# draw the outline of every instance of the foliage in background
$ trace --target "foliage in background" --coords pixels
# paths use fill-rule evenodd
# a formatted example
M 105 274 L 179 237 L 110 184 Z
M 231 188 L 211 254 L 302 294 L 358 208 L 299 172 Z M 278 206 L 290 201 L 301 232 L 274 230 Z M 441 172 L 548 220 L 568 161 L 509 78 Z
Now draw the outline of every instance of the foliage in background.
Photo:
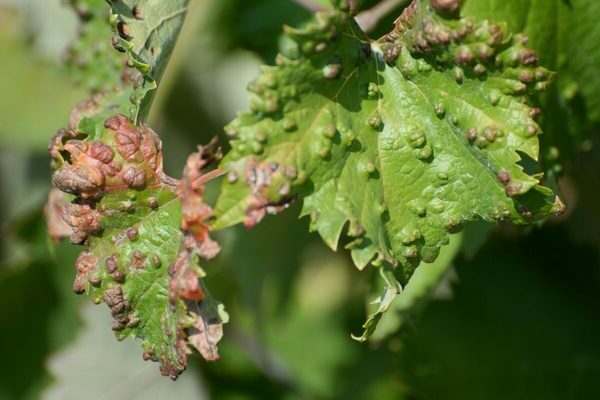
M 503 398 L 518 391 L 525 398 L 587 398 L 597 396 L 598 348 L 593 339 L 599 331 L 596 322 L 598 278 L 598 240 L 593 185 L 598 164 L 595 149 L 568 166 L 564 187 L 571 210 L 568 220 L 536 231 L 525 240 L 519 232 L 505 228 L 497 232 L 474 260 L 460 257 L 453 263 L 459 277 L 453 302 L 433 303 L 418 320 L 406 315 L 404 329 L 382 343 L 379 351 L 355 344 L 345 334 L 356 329 L 363 315 L 361 299 L 368 290 L 343 256 L 332 256 L 314 237 L 305 235 L 306 223 L 293 221 L 300 210 L 294 209 L 277 218 L 269 218 L 254 231 L 233 230 L 219 237 L 226 252 L 206 267 L 212 277 L 209 282 L 215 294 L 229 305 L 233 318 L 220 363 L 201 367 L 210 394 L 217 398 L 309 397 L 314 398 Z M 39 204 L 47 175 L 42 147 L 47 133 L 65 124 L 60 121 L 35 134 L 39 151 L 26 149 L 2 151 L 4 187 L 16 188 L 26 182 L 25 188 L 11 192 L 3 190 L 3 213 L 16 203 L 19 215 L 30 214 L 29 220 L 13 216 L 10 224 L 3 223 L 4 232 L 12 232 L 19 261 L 2 262 L 3 305 L 23 304 L 29 309 L 2 308 L 2 326 L 12 327 L 2 333 L 2 354 L 7 354 L 17 378 L 0 384 L 6 398 L 21 398 L 45 384 L 39 380 L 47 353 L 62 343 L 53 342 L 51 324 L 65 329 L 57 335 L 65 344 L 77 325 L 66 323 L 75 313 L 61 311 L 67 301 L 77 302 L 69 292 L 73 261 L 61 257 L 57 267 L 46 254 L 41 225 L 36 239 L 31 235 L 36 205 L 29 207 L 21 201 L 38 183 L 40 196 L 29 201 Z M 208 55 L 202 63 L 182 62 L 182 75 L 175 79 L 163 112 L 154 117 L 161 132 L 168 132 L 170 143 L 165 144 L 166 171 L 181 171 L 186 155 L 197 142 L 206 142 L 235 113 L 245 80 L 257 73 L 257 58 L 236 42 L 235 35 L 213 34 L 219 41 L 208 41 L 213 32 L 257 32 L 246 9 L 266 7 L 267 2 L 245 3 L 237 20 L 225 17 L 225 10 L 235 2 L 216 2 L 203 10 L 207 20 L 199 18 L 198 27 L 210 37 L 191 44 L 190 56 Z M 221 67 L 245 72 L 237 84 L 212 82 L 204 76 Z M 277 2 L 272 10 L 275 17 L 302 12 L 292 4 Z M 263 34 L 261 55 L 268 60 L 275 53 L 277 43 Z M 472 255 L 480 234 L 466 230 L 462 246 Z M 124 344 L 107 343 L 106 357 L 124 350 Z M 39 298 L 56 298 L 40 307 L 31 301 L 31 292 L 40 293 Z M 1 124 L 3 146 L 16 139 Z M 432 291 L 433 296 L 447 296 L 448 276 L 439 290 Z M 210 129 L 198 135 L 199 118 Z M 26 347 L 43 335 L 40 346 Z M 63 116 L 70 107 L 70 99 L 63 104 Z M 281 21 L 273 22 L 271 31 L 278 30 Z M 562 249 L 559 254 L 547 252 L 548 248 Z M 171 393 L 176 395 L 179 386 L 170 386 Z M 208 69 L 204 74 L 193 65 Z M 29 357 L 19 352 L 27 348 Z M 557 384 L 549 388 L 548 379 Z M 32 339 L 22 334 L 30 331 Z M 26 114 L 19 121 L 28 121 Z

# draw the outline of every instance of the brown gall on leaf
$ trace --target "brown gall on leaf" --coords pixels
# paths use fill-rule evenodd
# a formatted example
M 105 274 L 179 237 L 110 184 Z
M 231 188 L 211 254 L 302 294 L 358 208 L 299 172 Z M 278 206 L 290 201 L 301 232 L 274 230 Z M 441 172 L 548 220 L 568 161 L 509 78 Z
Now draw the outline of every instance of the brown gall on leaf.
M 77 294 L 83 294 L 88 286 L 91 275 L 94 272 L 98 259 L 97 257 L 88 252 L 85 251 L 80 254 L 75 264 L 76 268 L 76 277 L 73 284 L 73 291 Z
M 72 228 L 71 242 L 75 244 L 80 244 L 86 241 L 89 236 L 93 234 L 98 233 L 102 230 L 100 219 L 100 213 L 87 204 L 76 204 L 72 203 L 65 206 L 63 210 L 63 220 Z
M 220 150 L 216 149 L 216 142 L 213 138 L 210 144 L 204 147 L 199 147 L 199 151 L 188 157 L 182 178 L 178 186 L 177 193 L 182 205 L 182 218 L 181 227 L 188 237 L 193 239 L 191 246 L 186 243 L 188 250 L 196 252 L 205 259 L 213 259 L 220 251 L 219 245 L 209 237 L 209 226 L 208 221 L 213 215 L 213 209 L 204 202 L 205 185 L 209 181 L 223 174 L 219 169 L 204 173 L 203 170 L 208 164 L 221 158 Z
M 132 7 L 132 14 L 136 20 L 143 20 L 143 13 L 141 7 L 137 4 Z
M 49 152 L 58 168 L 53 175 L 52 179 L 54 186 L 63 191 L 85 199 L 98 200 L 106 190 L 119 190 L 127 187 L 139 190 L 149 186 L 161 185 L 174 186 L 176 182 L 164 174 L 162 168 L 161 141 L 152 130 L 145 126 L 136 127 L 124 115 L 117 115 L 106 120 L 105 125 L 107 129 L 99 141 L 79 140 L 75 131 L 71 129 L 60 130 L 50 142 Z
M 146 181 L 146 175 L 144 170 L 134 167 L 128 167 L 123 173 L 122 175 L 124 183 L 129 187 L 136 189 L 143 189 L 145 185 Z
M 431 4 L 434 9 L 438 12 L 443 13 L 455 13 L 459 10 L 461 1 L 459 0 L 430 0 Z
M 394 30 L 380 39 L 386 62 L 391 65 L 396 63 L 397 52 L 392 46 L 400 45 L 413 55 L 425 57 L 430 65 L 436 65 L 436 68 L 454 68 L 456 82 L 462 82 L 466 73 L 471 73 L 483 79 L 490 74 L 497 74 L 499 70 L 504 70 L 505 84 L 501 91 L 508 95 L 534 94 L 545 90 L 554 77 L 550 71 L 538 65 L 538 58 L 534 50 L 526 47 L 527 41 L 524 34 L 511 35 L 506 24 L 500 23 L 496 24 L 486 21 L 478 22 L 470 18 L 458 18 L 460 2 L 449 0 L 430 0 L 431 7 L 423 0 L 414 0 L 396 21 Z M 456 15 L 451 24 L 445 22 L 431 14 L 430 8 L 435 8 L 439 13 Z M 416 72 L 411 70 L 407 65 L 399 66 L 404 75 L 408 77 Z
M 104 174 L 99 170 L 86 165 L 65 165 L 53 174 L 52 179 L 52 184 L 57 188 L 64 192 L 80 196 L 84 198 L 94 197 L 102 193 L 104 188 L 105 178 Z
M 156 133 L 144 126 L 136 127 L 124 116 L 118 115 L 105 121 L 106 130 L 102 134 L 100 140 L 82 140 L 73 129 L 62 129 L 50 140 L 49 151 L 57 168 L 52 177 L 52 181 L 55 187 L 63 192 L 72 194 L 76 196 L 71 205 L 63 207 L 62 214 L 64 221 L 72 228 L 71 241 L 78 244 L 85 243 L 89 236 L 101 232 L 101 220 L 103 213 L 101 207 L 97 207 L 106 191 L 128 189 L 141 190 L 148 186 L 164 185 L 170 187 L 175 187 L 175 181 L 164 174 L 162 169 L 161 143 Z M 51 225 L 57 227 L 55 220 Z
M 112 317 L 114 318 L 112 328 L 115 331 L 120 331 L 126 328 L 131 319 L 129 315 L 129 305 L 125 299 L 124 296 L 121 285 L 113 285 L 106 289 L 103 295 L 103 299 L 106 304 L 110 308 Z
M 244 221 L 244 226 L 249 229 L 256 225 L 268 214 L 276 214 L 284 210 L 294 200 L 294 196 L 290 195 L 292 177 L 296 175 L 296 171 L 291 168 L 281 166 L 276 163 L 258 163 L 255 159 L 251 159 L 246 168 L 246 182 L 252 193 L 251 199 L 246 211 L 246 217 Z
M 55 163 L 59 163 L 59 166 L 62 166 L 63 160 L 62 152 L 64 149 L 64 145 L 67 141 L 76 137 L 76 133 L 75 130 L 62 128 L 64 129 L 58 130 L 56 134 L 51 138 L 48 144 L 48 151 L 51 157 Z

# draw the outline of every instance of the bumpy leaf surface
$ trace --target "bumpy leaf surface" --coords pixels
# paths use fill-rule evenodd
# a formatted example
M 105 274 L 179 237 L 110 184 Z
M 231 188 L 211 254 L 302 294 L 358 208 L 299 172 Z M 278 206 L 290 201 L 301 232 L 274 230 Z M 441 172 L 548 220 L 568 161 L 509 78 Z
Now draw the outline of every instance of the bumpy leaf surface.
M 527 104 L 531 95 L 546 88 L 553 74 L 538 65 L 535 52 L 526 47 L 524 37 L 509 35 L 505 24 L 439 15 L 427 1 L 414 0 L 397 21 L 393 31 L 378 41 L 369 40 L 343 6 L 317 14 L 313 22 L 301 29 L 286 28 L 286 37 L 292 42 L 286 54 L 278 56 L 276 66 L 264 68 L 262 75 L 248 87 L 254 94 L 250 112 L 242 114 L 225 129 L 232 138 L 232 149 L 222 164 L 229 173 L 215 211 L 217 218 L 213 226 L 216 230 L 240 222 L 253 227 L 266 213 L 277 212 L 298 196 L 304 200 L 303 215 L 311 216 L 312 226 L 334 250 L 347 222 L 353 259 L 361 270 L 369 263 L 394 265 L 396 278 L 404 284 L 421 261 L 433 262 L 450 235 L 469 221 L 480 218 L 490 221 L 509 220 L 522 225 L 562 210 L 562 204 L 550 190 L 539 185 L 540 174 L 527 173 L 520 164 L 522 159 L 537 160 L 540 128 L 535 119 L 539 110 Z
M 159 82 L 165 70 L 183 23 L 187 10 L 188 0 L 118 0 L 110 2 L 112 11 L 111 22 L 116 33 L 113 42 L 117 49 L 126 53 L 129 59 L 129 64 L 136 68 L 143 76 L 137 83 L 137 89 L 132 96 L 134 107 L 131 111 L 132 119 L 138 123 L 143 122 L 147 116 Z
M 110 89 L 119 79 L 122 73 L 125 59 L 123 55 L 114 51 L 110 41 L 111 29 L 107 22 L 110 14 L 108 5 L 105 0 L 69 0 L 68 4 L 73 8 L 80 20 L 80 25 L 78 29 L 78 38 L 69 47 L 65 53 L 65 60 L 73 78 L 78 84 L 94 92 Z
M 144 358 L 159 362 L 163 374 L 175 380 L 185 368 L 190 347 L 196 348 L 208 361 L 218 359 L 217 343 L 222 338 L 222 325 L 228 318 L 221 305 L 212 298 L 200 280 L 205 275 L 199 265 L 199 257 L 212 258 L 221 250 L 209 237 L 205 220 L 211 217 L 212 209 L 203 202 L 204 184 L 214 175 L 202 173 L 213 155 L 208 149 L 191 155 L 181 182 L 163 174 L 161 144 L 158 135 L 141 123 L 152 100 L 152 94 L 171 54 L 185 11 L 186 1 L 168 2 L 141 1 L 129 6 L 124 2 L 112 2 L 112 20 L 119 36 L 112 42 L 117 48 L 127 52 L 130 64 L 138 70 L 130 69 L 115 77 L 108 89 L 96 90 L 90 99 L 79 103 L 72 112 L 68 127 L 59 131 L 51 141 L 49 148 L 55 171 L 52 178 L 55 187 L 68 195 L 51 194 L 48 210 L 50 233 L 56 238 L 70 231 L 71 242 L 87 246 L 76 262 L 77 273 L 73 287 L 75 293 L 89 293 L 95 303 L 106 302 L 114 318 L 113 327 L 119 339 L 134 337 L 142 340 Z M 110 44 L 110 25 L 97 9 L 93 14 L 77 7 L 95 2 L 76 1 L 76 8 L 91 19 L 87 23 L 102 21 L 109 30 L 106 36 Z M 124 115 L 129 110 L 137 125 Z M 66 227 L 57 217 L 57 213 L 67 223 Z
M 546 0 L 491 0 L 487 1 L 467 0 L 463 8 L 464 13 L 479 18 L 499 18 L 508 22 L 512 32 L 525 32 L 529 39 L 529 44 L 539 52 L 540 62 L 552 69 L 560 72 L 552 89 L 543 99 L 542 125 L 547 136 L 543 143 L 542 153 L 545 168 L 560 172 L 566 161 L 579 152 L 589 146 L 589 135 L 600 123 L 600 76 L 596 73 L 600 68 L 600 53 L 597 44 L 600 40 L 600 32 L 597 28 L 597 22 L 600 17 L 600 2 L 589 0 L 556 1 Z
M 198 265 L 198 256 L 213 257 L 220 250 L 207 236 L 207 232 L 196 229 L 202 221 L 211 214 L 211 209 L 202 202 L 203 186 L 200 170 L 207 163 L 195 153 L 185 175 L 180 183 L 162 173 L 161 143 L 157 135 L 145 126 L 136 127 L 122 114 L 107 120 L 101 133 L 81 139 L 81 132 L 68 129 L 60 131 L 52 140 L 51 155 L 60 166 L 53 176 L 54 187 L 75 196 L 75 200 L 63 205 L 62 216 L 72 230 L 71 241 L 87 245 L 87 250 L 81 253 L 76 264 L 77 275 L 73 287 L 76 293 L 89 293 L 96 303 L 105 302 L 111 310 L 114 319 L 113 328 L 121 340 L 129 336 L 142 339 L 145 358 L 160 361 L 162 373 L 174 379 L 185 369 L 189 344 L 199 350 L 207 360 L 218 359 L 216 344 L 221 336 L 221 322 L 225 317 L 218 303 L 214 302 L 200 282 L 203 272 Z M 181 228 L 182 222 L 190 237 L 185 239 Z

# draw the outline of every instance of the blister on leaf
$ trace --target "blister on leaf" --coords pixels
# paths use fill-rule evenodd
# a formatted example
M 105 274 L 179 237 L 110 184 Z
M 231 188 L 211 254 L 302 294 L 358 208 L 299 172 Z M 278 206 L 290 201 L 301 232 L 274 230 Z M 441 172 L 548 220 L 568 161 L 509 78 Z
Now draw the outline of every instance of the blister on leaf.
M 546 90 L 554 74 L 538 65 L 537 57 L 523 35 L 511 35 L 504 24 L 458 17 L 455 9 L 443 9 L 441 2 L 434 2 L 440 14 L 426 1 L 416 0 L 405 9 L 390 33 L 375 42 L 366 36 L 346 10 L 337 9 L 317 13 L 313 22 L 299 29 L 285 27 L 286 53 L 277 57 L 275 66 L 265 66 L 261 75 L 249 85 L 251 112 L 243 113 L 225 128 L 233 147 L 221 165 L 229 173 L 215 210 L 215 230 L 241 222 L 251 228 L 269 213 L 277 213 L 298 197 L 304 202 L 302 215 L 310 216 L 312 229 L 319 232 L 328 245 L 335 249 L 344 229 L 351 240 L 347 246 L 357 267 L 391 265 L 397 280 L 404 285 L 421 262 L 433 262 L 451 235 L 478 218 L 494 222 L 508 220 L 518 224 L 532 223 L 565 209 L 559 198 L 540 184 L 541 174 L 523 170 L 522 161 L 538 160 L 540 127 L 535 120 L 540 111 L 533 104 L 536 93 Z

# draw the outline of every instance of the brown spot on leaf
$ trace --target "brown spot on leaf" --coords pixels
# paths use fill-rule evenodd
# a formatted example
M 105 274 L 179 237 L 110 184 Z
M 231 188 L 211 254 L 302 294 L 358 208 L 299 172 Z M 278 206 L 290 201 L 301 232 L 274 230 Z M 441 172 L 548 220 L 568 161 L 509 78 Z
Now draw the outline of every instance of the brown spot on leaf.
M 105 264 L 108 272 L 112 274 L 113 273 L 118 270 L 117 258 L 117 254 L 113 254 L 113 255 L 109 257 L 105 260 Z
M 445 13 L 455 13 L 460 7 L 460 0 L 431 0 L 431 4 L 434 9 L 438 12 Z
M 140 6 L 136 4 L 132 8 L 132 13 L 135 19 L 141 20 L 143 19 L 143 15 L 142 10 Z
M 129 311 L 129 304 L 125 300 L 121 285 L 114 285 L 109 287 L 104 291 L 103 296 L 104 301 L 108 306 L 114 319 L 112 328 L 116 331 L 120 331 L 126 327 L 130 320 Z
M 141 169 L 134 167 L 128 167 L 122 174 L 123 182 L 129 187 L 137 189 L 141 189 L 145 186 L 146 182 L 146 173 Z
M 54 173 L 52 177 L 52 182 L 55 187 L 65 192 L 80 196 L 83 198 L 88 198 L 97 196 L 103 191 L 105 180 L 104 174 L 98 169 L 85 165 L 78 164 L 72 165 L 66 164 Z
M 250 187 L 252 194 L 246 213 L 244 224 L 245 228 L 252 228 L 262 220 L 266 214 L 275 214 L 280 212 L 287 207 L 289 203 L 293 198 L 289 197 L 290 189 L 286 186 L 291 181 L 287 173 L 286 175 L 287 168 L 274 164 L 259 163 L 253 159 L 248 162 L 246 169 L 246 183 Z M 276 198 L 272 193 L 268 193 L 270 188 L 275 185 L 279 189 L 275 191 Z
M 107 164 L 111 162 L 114 158 L 114 151 L 108 146 L 101 142 L 97 141 L 93 141 L 90 146 L 89 153 L 91 157 L 102 162 L 102 163 Z
M 134 241 L 138 239 L 139 233 L 138 229 L 134 227 L 133 227 L 126 230 L 126 235 L 127 237 L 130 241 Z
M 63 218 L 66 223 L 72 228 L 71 242 L 77 244 L 85 242 L 90 235 L 100 232 L 102 230 L 100 213 L 87 204 L 75 204 L 71 203 L 64 207 Z
M 76 268 L 76 276 L 73 285 L 73 289 L 75 293 L 80 294 L 84 293 L 88 285 L 90 275 L 94 270 L 96 266 L 98 261 L 97 257 L 88 252 L 82 252 L 79 256 L 75 264 Z

